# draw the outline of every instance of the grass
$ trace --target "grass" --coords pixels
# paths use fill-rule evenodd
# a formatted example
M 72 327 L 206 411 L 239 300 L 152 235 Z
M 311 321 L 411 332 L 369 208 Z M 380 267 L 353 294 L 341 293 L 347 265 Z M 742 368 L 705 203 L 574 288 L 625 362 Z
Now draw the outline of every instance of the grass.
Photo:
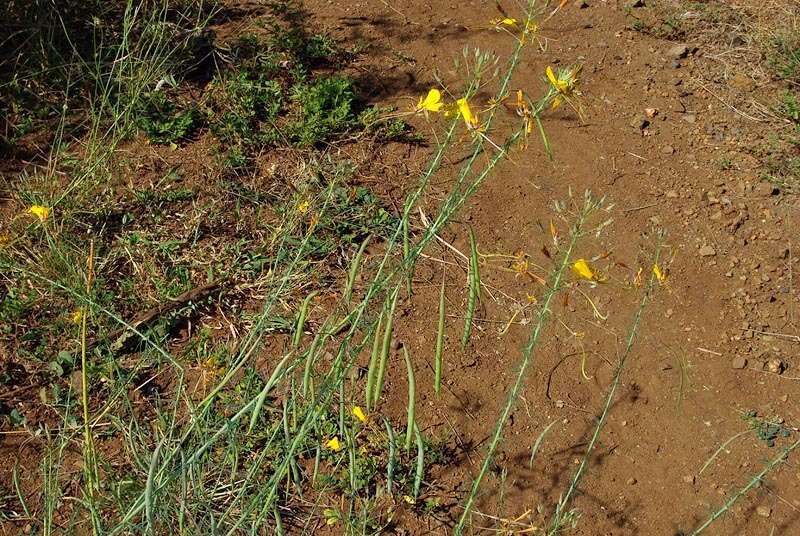
M 431 436 L 418 413 L 419 362 L 396 337 L 397 304 L 413 300 L 416 264 L 500 164 L 527 141 L 529 121 L 537 122 L 547 154 L 551 152 L 539 117 L 563 94 L 548 85 L 537 98 L 518 96 L 518 121 L 510 123 L 494 106 L 480 111 L 480 128 L 465 124 L 465 116 L 430 117 L 437 134 L 426 166 L 395 207 L 359 179 L 359 163 L 340 156 L 349 143 L 365 144 L 368 153 L 389 140 L 415 140 L 401 113 L 366 103 L 346 71 L 356 53 L 309 27 L 309 17 L 296 2 L 274 2 L 259 31 L 220 43 L 205 31 L 218 12 L 199 2 L 145 4 L 130 0 L 99 12 L 79 10 L 75 16 L 118 21 L 120 30 L 101 24 L 90 40 L 63 16 L 49 10 L 47 44 L 55 74 L 42 80 L 33 70 L 3 86 L 13 123 L 4 150 L 23 151 L 28 136 L 57 123 L 43 158 L 20 173 L 12 201 L 16 211 L 0 250 L 2 340 L 28 365 L 22 377 L 0 376 L 0 382 L 42 384 L 39 397 L 6 412 L 8 425 L 31 436 L 41 448 L 39 502 L 26 501 L 15 471 L 12 483 L 20 506 L 15 513 L 0 500 L 0 513 L 15 522 L 32 522 L 41 533 L 154 534 L 314 533 L 323 523 L 347 534 L 377 534 L 401 528 L 406 514 L 439 520 L 454 507 L 443 507 L 434 480 L 437 467 L 452 462 L 454 439 Z M 554 214 L 570 232 L 561 240 L 553 230 L 554 259 L 505 405 L 494 423 L 481 466 L 462 504 L 456 532 L 470 531 L 476 503 L 559 300 L 578 284 L 567 279 L 578 245 L 595 237 L 608 225 L 608 206 L 588 192 L 580 199 L 554 204 Z M 506 100 L 529 41 L 527 23 L 506 58 L 468 47 L 456 64 L 462 80 L 445 89 L 478 105 L 477 93 L 491 91 L 495 102 Z M 583 459 L 554 510 L 548 534 L 560 533 L 579 517 L 574 501 L 607 418 L 655 282 L 651 276 L 635 312 L 624 349 Z M 472 332 L 482 282 L 478 239 L 471 228 L 462 349 L 482 333 Z M 423 228 L 410 221 L 446 163 L 456 162 L 455 179 Z M 436 327 L 423 326 L 426 335 L 436 333 L 434 391 L 440 395 L 445 347 L 447 288 L 443 274 Z M 405 390 L 391 377 L 398 348 L 405 364 Z M 526 22 L 545 17 L 547 5 L 529 2 Z M 401 389 L 405 422 L 388 417 Z M 540 432 L 532 448 L 531 464 L 552 425 Z M 52 102 L 40 97 L 42 87 L 61 88 Z M 34 203 L 50 209 L 44 218 L 25 212 Z M 212 171 L 197 171 L 198 158 Z

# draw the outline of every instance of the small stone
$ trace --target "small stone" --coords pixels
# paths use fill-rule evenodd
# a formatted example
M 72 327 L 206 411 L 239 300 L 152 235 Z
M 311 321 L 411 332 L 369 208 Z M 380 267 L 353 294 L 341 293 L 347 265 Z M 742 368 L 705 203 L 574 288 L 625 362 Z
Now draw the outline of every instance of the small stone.
M 671 155 L 675 153 L 675 148 L 669 145 L 666 145 L 662 147 L 661 152 L 666 155 Z
M 562 400 L 557 400 L 555 404 L 557 408 L 559 408 L 560 409 L 565 407 L 565 402 Z
M 637 479 L 633 477 L 632 477 L 628 479 L 626 483 L 629 485 L 634 485 L 637 483 Z
M 589 7 L 589 3 L 587 1 L 583 0 L 578 0 L 575 2 L 575 6 L 579 9 L 584 9 Z
M 631 120 L 630 125 L 634 128 L 636 128 L 640 130 L 644 130 L 650 126 L 650 121 L 644 116 L 636 116 Z
M 684 44 L 680 44 L 672 46 L 668 49 L 666 53 L 669 58 L 676 59 L 681 59 L 686 57 L 689 53 L 689 47 Z
M 691 113 L 687 113 L 682 115 L 682 119 L 687 122 L 693 125 L 696 121 L 696 114 Z
M 767 518 L 771 515 L 772 511 L 771 507 L 767 506 L 760 506 L 756 508 L 756 511 L 759 516 Z
M 649 118 L 654 118 L 657 114 L 658 116 L 658 110 L 655 108 L 646 108 L 645 111 L 645 115 Z
M 670 65 L 672 69 L 677 69 L 681 68 L 682 65 L 680 61 L 676 59 L 674 60 L 672 60 Z
M 693 475 L 685 475 L 682 480 L 688 484 L 692 484 L 692 486 L 695 482 L 695 476 Z
M 779 193 L 779 189 L 773 184 L 766 182 L 760 182 L 754 186 L 753 191 L 756 195 L 764 197 L 768 197 Z
M 746 368 L 747 364 L 747 360 L 745 357 L 741 356 L 737 356 L 732 360 L 732 364 L 731 364 L 733 369 L 742 369 Z
M 627 7 L 632 8 L 638 8 L 645 7 L 645 0 L 631 0 L 627 5 Z
M 665 192 L 665 196 L 668 198 L 674 199 L 679 197 L 677 191 L 673 190 L 669 190 Z
M 768 372 L 780 375 L 784 372 L 785 368 L 785 363 L 781 360 L 777 358 L 772 358 L 766 362 L 765 368 Z
M 711 257 L 716 255 L 716 251 L 712 246 L 708 245 L 703 245 L 699 250 L 699 255 L 703 257 Z

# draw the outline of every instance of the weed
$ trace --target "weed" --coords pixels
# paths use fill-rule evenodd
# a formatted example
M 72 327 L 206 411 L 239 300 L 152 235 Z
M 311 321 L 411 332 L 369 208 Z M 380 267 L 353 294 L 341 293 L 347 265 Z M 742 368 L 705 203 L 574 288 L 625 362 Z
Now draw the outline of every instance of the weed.
M 778 78 L 795 83 L 800 82 L 800 38 L 795 29 L 788 28 L 778 32 L 773 36 L 768 44 L 767 62 L 769 66 Z
M 162 92 L 155 92 L 144 99 L 140 106 L 137 122 L 140 129 L 144 131 L 149 141 L 155 144 L 173 144 L 190 138 L 202 125 L 202 118 L 198 109 L 193 106 L 181 111 L 175 103 Z

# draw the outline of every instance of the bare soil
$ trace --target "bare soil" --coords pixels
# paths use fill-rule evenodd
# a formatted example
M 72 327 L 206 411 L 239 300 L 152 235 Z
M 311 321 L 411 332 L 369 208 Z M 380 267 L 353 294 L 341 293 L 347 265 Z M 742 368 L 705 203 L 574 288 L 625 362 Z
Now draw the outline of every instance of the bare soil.
M 589 190 L 614 204 L 613 221 L 599 237 L 581 240 L 576 257 L 601 257 L 595 264 L 608 280 L 594 287 L 579 285 L 557 304 L 496 459 L 476 507 L 476 527 L 498 527 L 498 517 L 544 525 L 583 455 L 634 316 L 642 289 L 632 284 L 640 267 L 648 272 L 657 227 L 667 230 L 665 253 L 668 276 L 645 310 L 621 386 L 575 505 L 581 515 L 575 535 L 674 535 L 695 527 L 781 451 L 782 441 L 771 447 L 754 433 L 737 438 L 700 474 L 704 465 L 724 442 L 748 428 L 747 411 L 794 429 L 800 424 L 800 365 L 798 345 L 795 233 L 799 220 L 797 195 L 761 181 L 761 163 L 753 152 L 779 124 L 764 111 L 780 89 L 767 75 L 744 69 L 753 56 L 729 53 L 735 46 L 697 28 L 673 42 L 632 29 L 632 17 L 652 16 L 669 1 L 627 10 L 622 1 L 570 2 L 540 30 L 544 52 L 528 51 L 512 85 L 535 94 L 545 87 L 545 66 L 584 64 L 581 85 L 586 122 L 566 107 L 547 113 L 544 125 L 555 155 L 551 162 L 536 138 L 501 165 L 441 238 L 466 255 L 468 226 L 474 229 L 481 254 L 529 255 L 532 271 L 544 277 L 552 262 L 543 250 L 551 245 L 551 220 L 563 236 L 568 228 L 553 216 L 552 203 Z M 417 368 L 418 420 L 424 435 L 448 438 L 455 456 L 433 476 L 427 494 L 446 507 L 437 516 L 406 515 L 399 524 L 406 534 L 446 534 L 461 513 L 460 504 L 483 460 L 484 447 L 505 402 L 534 319 L 530 299 L 540 297 L 545 287 L 510 270 L 510 262 L 487 260 L 482 273 L 484 288 L 470 345 L 462 352 L 460 341 L 466 298 L 466 261 L 449 247 L 434 247 L 416 269 L 413 298 L 400 304 L 395 336 L 412 354 Z M 366 43 L 368 52 L 347 68 L 368 100 L 406 110 L 435 82 L 432 73 L 438 68 L 445 83 L 459 80 L 451 62 L 466 45 L 507 54 L 512 45 L 508 35 L 490 30 L 488 21 L 498 16 L 494 3 L 471 0 L 457 2 L 406 0 L 345 2 L 309 0 L 306 4 L 316 24 L 346 43 Z M 709 534 L 800 534 L 800 471 L 792 458 L 713 525 Z M 427 163 L 429 146 L 394 143 L 364 155 L 356 144 L 348 149 L 360 164 L 360 177 L 391 203 L 399 203 Z M 0 435 L 0 474 L 6 483 L 15 460 L 28 470 L 22 476 L 24 488 L 35 489 L 39 448 L 14 431 Z M 433 363 L 439 284 L 446 278 L 448 309 L 444 388 L 438 399 L 433 392 Z M 384 413 L 401 423 L 405 419 L 407 388 L 403 355 L 395 350 L 388 373 Z M 144 148 L 160 160 L 189 165 L 197 185 L 207 180 L 201 139 L 197 149 Z M 460 168 L 454 154 L 421 209 L 432 214 Z M 528 462 L 535 438 L 553 421 L 557 422 L 545 438 L 532 466 Z M 421 134 L 432 134 L 432 128 L 421 116 L 411 120 Z M 742 2 L 730 8 L 747 15 L 759 6 Z M 217 31 L 235 33 L 242 22 L 233 21 Z M 243 12 L 258 14 L 258 5 L 238 3 Z M 688 44 L 688 53 L 675 58 L 673 47 Z M 0 533 L 17 534 L 16 525 L 0 528 Z

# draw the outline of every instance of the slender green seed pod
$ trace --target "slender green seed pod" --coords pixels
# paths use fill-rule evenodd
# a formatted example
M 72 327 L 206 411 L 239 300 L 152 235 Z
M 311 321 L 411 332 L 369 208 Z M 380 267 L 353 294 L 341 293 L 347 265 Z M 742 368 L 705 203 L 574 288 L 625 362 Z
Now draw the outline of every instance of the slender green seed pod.
M 393 317 L 397 302 L 400 288 L 396 288 L 391 298 L 388 312 L 387 312 L 379 365 L 375 382 L 375 389 L 373 399 L 374 405 L 377 407 L 381 397 L 384 384 L 388 358 L 390 352 L 392 339 Z
M 407 350 L 404 345 L 403 349 L 403 353 L 407 368 L 408 378 L 408 395 L 407 418 L 407 425 L 405 443 L 405 449 L 407 452 L 410 448 L 415 426 L 415 395 L 416 387 L 413 366 Z
M 380 313 L 374 333 L 371 356 L 367 373 L 367 380 L 365 398 L 365 402 L 368 413 L 372 410 L 374 388 L 376 377 L 381 348 L 381 329 L 383 321 L 383 312 Z

